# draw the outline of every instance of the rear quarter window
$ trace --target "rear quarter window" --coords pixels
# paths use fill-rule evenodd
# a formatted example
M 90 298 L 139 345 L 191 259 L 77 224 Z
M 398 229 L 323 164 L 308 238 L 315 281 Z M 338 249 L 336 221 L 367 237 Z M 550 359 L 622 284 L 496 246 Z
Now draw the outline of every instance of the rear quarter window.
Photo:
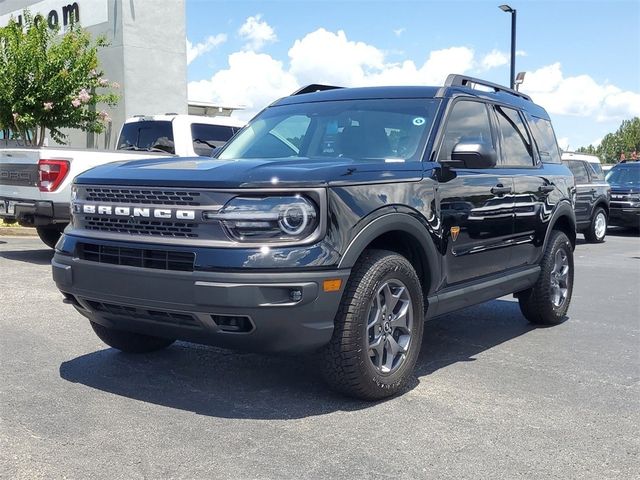
M 551 122 L 548 120 L 532 116 L 527 113 L 527 119 L 531 127 L 532 133 L 540 155 L 541 161 L 544 163 L 561 163 L 561 158 L 554 131 Z

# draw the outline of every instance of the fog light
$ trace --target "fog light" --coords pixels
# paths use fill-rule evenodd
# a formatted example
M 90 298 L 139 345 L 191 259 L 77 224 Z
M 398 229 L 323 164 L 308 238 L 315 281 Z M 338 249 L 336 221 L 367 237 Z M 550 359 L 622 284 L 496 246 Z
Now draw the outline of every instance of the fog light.
M 295 289 L 290 291 L 290 297 L 291 301 L 296 302 L 298 302 L 302 300 L 302 291 L 297 289 Z

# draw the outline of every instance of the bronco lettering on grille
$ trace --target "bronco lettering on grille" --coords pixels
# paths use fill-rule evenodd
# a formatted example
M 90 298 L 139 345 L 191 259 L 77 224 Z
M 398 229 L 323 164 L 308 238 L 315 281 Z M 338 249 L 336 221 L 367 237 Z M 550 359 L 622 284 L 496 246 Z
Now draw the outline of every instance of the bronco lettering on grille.
M 79 204 L 74 204 L 74 212 L 78 213 L 136 218 L 136 217 L 145 218 L 188 220 L 195 220 L 195 210 L 174 209 L 160 208 L 138 207 L 112 206 L 107 205 Z

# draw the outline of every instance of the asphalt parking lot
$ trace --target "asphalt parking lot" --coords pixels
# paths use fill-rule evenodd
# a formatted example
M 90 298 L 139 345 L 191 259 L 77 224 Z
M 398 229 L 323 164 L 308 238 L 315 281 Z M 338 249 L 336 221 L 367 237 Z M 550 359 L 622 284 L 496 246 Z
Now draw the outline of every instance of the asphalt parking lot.
M 313 369 L 313 358 L 272 357 L 179 343 L 160 353 L 131 357 L 108 348 L 96 338 L 85 319 L 63 302 L 50 277 L 51 252 L 35 238 L 0 236 L 0 477 L 10 479 L 61 478 L 149 479 L 184 478 L 298 479 L 303 478 L 487 478 L 636 479 L 640 471 L 640 238 L 630 233 L 615 230 L 602 245 L 579 244 L 576 251 L 576 284 L 568 322 L 549 328 L 533 328 L 525 321 L 513 299 L 507 297 L 427 323 L 415 383 L 404 395 L 378 404 L 350 400 L 327 391 Z

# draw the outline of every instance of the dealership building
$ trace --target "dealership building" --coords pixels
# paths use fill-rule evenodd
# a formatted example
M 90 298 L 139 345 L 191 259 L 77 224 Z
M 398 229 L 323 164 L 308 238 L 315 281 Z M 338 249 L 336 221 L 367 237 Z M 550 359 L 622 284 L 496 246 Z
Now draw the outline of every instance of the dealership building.
M 99 148 L 114 148 L 120 127 L 126 118 L 136 115 L 148 115 L 169 113 L 230 114 L 230 110 L 198 102 L 188 106 L 187 95 L 186 28 L 184 0 L 159 1 L 155 0 L 57 0 L 0 0 L 0 26 L 6 25 L 12 16 L 19 21 L 24 9 L 43 16 L 50 25 L 59 25 L 62 31 L 74 18 L 95 37 L 105 36 L 110 45 L 99 51 L 100 66 L 108 80 L 120 84 L 120 101 L 116 107 L 107 109 L 112 119 L 105 132 L 100 135 L 69 130 L 69 144 L 76 147 Z

